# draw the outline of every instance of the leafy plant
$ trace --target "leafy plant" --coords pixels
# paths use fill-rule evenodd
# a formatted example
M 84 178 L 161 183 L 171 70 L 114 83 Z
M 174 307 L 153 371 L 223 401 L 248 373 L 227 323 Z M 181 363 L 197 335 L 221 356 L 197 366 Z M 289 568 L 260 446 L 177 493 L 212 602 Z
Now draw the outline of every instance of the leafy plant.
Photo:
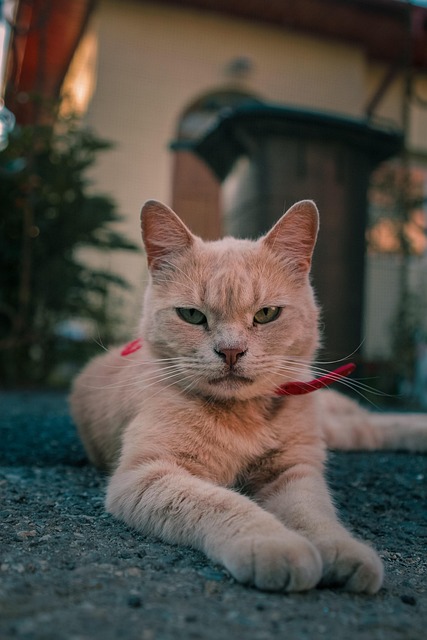
M 0 153 L 0 380 L 4 384 L 46 383 L 58 365 L 66 359 L 76 365 L 88 355 L 92 345 L 76 341 L 64 331 L 64 326 L 74 319 L 94 321 L 107 339 L 114 334 L 115 320 L 109 312 L 109 298 L 112 285 L 122 288 L 129 286 L 123 279 L 105 270 L 90 267 L 79 256 L 81 248 L 91 248 L 98 251 L 127 250 L 133 251 L 138 248 L 110 226 L 121 219 L 112 198 L 91 192 L 87 171 L 95 163 L 99 153 L 111 148 L 111 144 L 87 129 L 80 128 L 76 119 L 70 117 L 57 120 L 55 125 L 31 125 L 19 127 L 11 134 L 8 147 Z

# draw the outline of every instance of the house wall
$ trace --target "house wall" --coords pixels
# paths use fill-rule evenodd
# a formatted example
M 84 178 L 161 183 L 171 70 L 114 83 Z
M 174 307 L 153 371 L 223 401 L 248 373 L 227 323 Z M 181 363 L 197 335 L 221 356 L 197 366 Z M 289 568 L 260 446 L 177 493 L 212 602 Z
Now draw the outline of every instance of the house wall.
M 267 101 L 359 117 L 380 83 L 385 71 L 384 66 L 369 64 L 361 47 L 297 33 L 272 26 L 195 10 L 144 2 L 101 0 L 90 30 L 96 35 L 98 51 L 96 88 L 85 119 L 100 135 L 116 142 L 117 148 L 102 157 L 92 175 L 94 188 L 112 194 L 125 218 L 119 229 L 135 240 L 139 238 L 139 211 L 143 200 L 154 198 L 172 204 L 173 156 L 168 144 L 174 139 L 179 117 L 192 102 L 205 93 L 229 87 L 251 93 Z M 134 325 L 145 278 L 143 257 L 127 254 L 117 254 L 102 258 L 104 265 L 127 277 L 134 289 L 122 300 L 126 310 L 126 332 Z M 402 79 L 398 78 L 391 86 L 378 110 L 378 115 L 399 123 L 401 116 Z M 418 146 L 427 148 L 426 114 L 416 112 L 414 122 L 414 133 Z M 250 59 L 253 68 L 243 77 L 231 76 L 228 70 L 230 61 L 243 57 Z

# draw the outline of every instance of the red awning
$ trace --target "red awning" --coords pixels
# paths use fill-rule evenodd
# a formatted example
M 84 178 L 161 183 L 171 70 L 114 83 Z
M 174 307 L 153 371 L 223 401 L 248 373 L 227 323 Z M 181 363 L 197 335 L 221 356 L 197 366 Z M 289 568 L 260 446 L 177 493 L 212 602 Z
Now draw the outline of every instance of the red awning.
M 10 40 L 5 101 L 7 106 L 16 116 L 18 123 L 34 122 L 40 115 L 38 98 L 51 99 L 58 97 L 66 73 L 76 48 L 86 27 L 89 17 L 95 6 L 96 0 L 19 0 L 14 29 Z

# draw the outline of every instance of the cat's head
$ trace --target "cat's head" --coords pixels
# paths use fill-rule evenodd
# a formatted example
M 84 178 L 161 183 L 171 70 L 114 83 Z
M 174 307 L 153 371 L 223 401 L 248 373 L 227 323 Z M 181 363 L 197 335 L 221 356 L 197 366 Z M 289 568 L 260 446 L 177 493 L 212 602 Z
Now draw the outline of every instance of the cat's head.
M 172 210 L 157 201 L 149 201 L 143 207 L 141 215 L 142 233 L 147 255 L 150 279 L 146 292 L 141 327 L 142 336 L 165 371 L 165 384 L 176 384 L 187 392 L 220 399 L 246 399 L 272 393 L 280 383 L 303 378 L 309 370 L 309 364 L 318 345 L 318 311 L 309 279 L 311 260 L 318 230 L 318 211 L 313 201 L 302 201 L 291 207 L 268 233 L 257 241 L 245 240 L 228 237 L 214 242 L 204 242 L 190 231 Z

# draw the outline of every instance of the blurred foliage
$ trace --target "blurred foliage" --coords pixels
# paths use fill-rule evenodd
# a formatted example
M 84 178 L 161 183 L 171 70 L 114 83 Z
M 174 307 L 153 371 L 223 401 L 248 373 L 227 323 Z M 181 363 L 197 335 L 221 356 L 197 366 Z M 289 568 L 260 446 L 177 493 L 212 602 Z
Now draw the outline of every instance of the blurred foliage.
M 68 335 L 63 326 L 72 319 L 91 319 L 106 340 L 114 333 L 114 324 L 120 318 L 113 318 L 109 312 L 109 293 L 111 286 L 126 287 L 126 282 L 110 272 L 92 268 L 79 259 L 80 249 L 89 248 L 99 251 L 136 250 L 135 246 L 114 230 L 111 224 L 121 219 L 111 198 L 91 192 L 87 171 L 95 162 L 99 153 L 111 148 L 111 144 L 99 138 L 88 129 L 80 128 L 74 117 L 56 119 L 55 125 L 31 125 L 19 127 L 10 135 L 9 144 L 0 154 L 0 382 L 4 385 L 40 384 L 48 382 L 55 368 L 65 360 L 77 365 L 90 355 L 91 346 Z
M 421 345 L 426 343 L 427 337 L 425 313 L 426 305 L 419 292 L 411 286 L 410 267 L 425 255 L 427 247 L 427 228 L 425 182 L 425 170 L 411 166 L 407 161 L 402 160 L 384 164 L 374 173 L 369 196 L 371 207 L 371 225 L 367 232 L 368 251 L 372 254 L 390 254 L 399 256 L 399 299 L 395 314 L 390 323 L 390 333 L 393 356 L 392 361 L 387 364 L 394 381 L 394 388 L 406 403 L 416 400 L 413 395 L 416 384 L 415 379 Z
M 392 334 L 393 354 L 393 358 L 394 368 L 403 387 L 401 391 L 410 395 L 414 380 L 414 376 L 417 363 L 418 345 L 427 338 L 424 327 L 423 306 L 420 302 L 419 295 L 406 289 L 402 294 L 397 311 L 396 316 L 393 320 L 391 330 Z M 409 386 L 405 390 L 405 385 Z
M 425 208 L 426 203 L 425 190 L 425 171 L 411 167 L 406 167 L 397 162 L 390 162 L 382 165 L 373 175 L 369 196 L 371 212 L 371 223 L 367 233 L 368 249 L 371 253 L 388 253 L 406 256 L 423 254 L 427 246 L 427 236 Z

